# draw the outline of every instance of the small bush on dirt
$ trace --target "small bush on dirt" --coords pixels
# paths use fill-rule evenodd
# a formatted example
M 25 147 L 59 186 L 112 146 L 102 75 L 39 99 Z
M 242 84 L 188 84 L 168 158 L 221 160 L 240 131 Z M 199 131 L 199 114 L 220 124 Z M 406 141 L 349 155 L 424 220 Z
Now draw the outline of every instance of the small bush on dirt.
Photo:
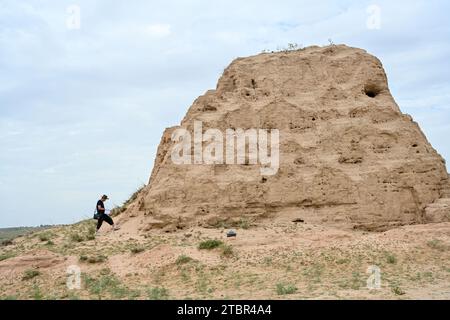
M 391 289 L 392 292 L 396 295 L 404 295 L 405 293 L 401 288 L 397 286 L 393 286 Z
M 250 228 L 250 222 L 246 219 L 241 219 L 238 223 L 238 227 L 243 229 L 246 230 Z
M 40 272 L 37 270 L 31 269 L 29 269 L 25 271 L 23 275 L 22 280 L 29 280 L 34 278 L 40 275 Z
M 185 255 L 181 255 L 177 258 L 176 263 L 178 265 L 180 265 L 188 263 L 194 260 L 190 257 Z
M 233 247 L 230 245 L 225 245 L 225 244 L 221 246 L 222 251 L 222 255 L 226 257 L 230 257 L 234 255 Z
M 96 227 L 95 225 L 90 225 L 87 230 L 86 240 L 87 239 L 88 240 L 93 240 L 95 239 Z
M 111 274 L 107 274 L 103 275 L 98 278 L 94 277 L 84 274 L 83 276 L 85 285 L 87 289 L 91 294 L 98 295 L 99 297 L 104 296 L 110 296 L 116 299 L 121 299 L 126 297 L 130 294 L 130 290 L 124 285 L 120 281 L 115 275 Z
M 103 255 L 90 256 L 82 255 L 79 258 L 80 261 L 83 262 L 91 263 L 92 264 L 105 262 L 107 259 L 107 257 Z
M 52 238 L 52 234 L 47 232 L 43 233 L 42 233 L 38 235 L 39 240 L 42 242 L 48 241 Z
M 294 294 L 298 290 L 296 286 L 292 284 L 288 284 L 278 283 L 276 286 L 278 296 L 279 295 L 285 295 Z
M 166 288 L 161 287 L 154 287 L 156 288 L 152 288 L 147 291 L 149 301 L 150 300 L 167 300 L 169 296 L 168 291 Z
M 428 240 L 427 244 L 430 248 L 435 249 L 441 251 L 446 251 L 448 249 L 444 242 L 443 241 L 436 239 L 434 239 L 429 241 Z
M 145 251 L 145 247 L 141 246 L 135 246 L 130 249 L 131 253 L 136 254 L 140 253 L 144 251 Z
M 1 246 L 6 246 L 13 245 L 13 241 L 10 239 L 5 239 L 7 240 L 3 240 L 1 243 Z
M 40 286 L 34 285 L 33 288 L 32 296 L 34 300 L 43 300 L 44 298 L 44 296 L 40 288 L 38 287 Z
M 218 240 L 213 240 L 209 239 L 201 242 L 198 247 L 200 249 L 206 249 L 208 250 L 216 248 L 222 245 L 223 243 L 222 241 Z
M 11 253 L 4 253 L 6 254 L 1 254 L 0 257 L 0 261 L 1 261 L 14 257 L 15 255 Z
M 76 233 L 72 233 L 70 236 L 70 240 L 73 242 L 80 242 L 84 241 L 84 239 L 80 234 Z
M 390 253 L 387 253 L 386 256 L 386 261 L 390 264 L 395 264 L 397 262 L 397 258 L 395 257 L 396 256 Z

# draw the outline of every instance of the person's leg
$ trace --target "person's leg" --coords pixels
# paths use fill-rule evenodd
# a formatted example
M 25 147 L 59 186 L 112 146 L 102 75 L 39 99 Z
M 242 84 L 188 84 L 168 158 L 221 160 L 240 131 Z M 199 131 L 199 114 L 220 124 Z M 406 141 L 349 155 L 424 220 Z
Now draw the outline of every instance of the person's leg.
M 113 226 L 114 224 L 113 220 L 112 219 L 109 215 L 104 214 L 104 222 L 105 220 L 108 224 Z
M 119 228 L 119 227 L 115 225 L 113 219 L 109 216 L 105 214 L 104 221 L 105 221 L 113 227 L 113 230 L 118 230 Z
M 104 218 L 104 214 L 100 214 L 98 220 L 97 226 L 97 230 L 98 232 L 103 222 Z

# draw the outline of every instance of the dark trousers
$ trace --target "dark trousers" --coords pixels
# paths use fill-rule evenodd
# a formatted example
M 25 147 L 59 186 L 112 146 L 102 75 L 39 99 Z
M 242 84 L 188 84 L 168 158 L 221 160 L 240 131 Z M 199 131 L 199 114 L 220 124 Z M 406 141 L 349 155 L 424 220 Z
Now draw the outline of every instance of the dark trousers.
M 111 217 L 105 214 L 106 213 L 101 213 L 98 219 L 97 228 L 97 230 L 99 230 L 104 220 L 105 221 L 110 225 L 113 225 L 114 223 Z

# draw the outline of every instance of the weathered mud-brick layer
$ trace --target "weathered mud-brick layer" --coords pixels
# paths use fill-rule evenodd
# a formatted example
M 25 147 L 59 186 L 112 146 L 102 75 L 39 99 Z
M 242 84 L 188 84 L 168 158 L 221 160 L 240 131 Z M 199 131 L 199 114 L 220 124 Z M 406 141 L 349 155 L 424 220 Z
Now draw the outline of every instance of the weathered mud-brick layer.
M 448 177 L 444 161 L 429 143 L 416 122 L 408 115 L 402 114 L 389 90 L 386 74 L 379 60 L 363 50 L 340 45 L 325 47 L 311 47 L 296 51 L 263 54 L 234 60 L 219 79 L 216 90 L 211 90 L 196 99 L 179 126 L 166 129 L 162 137 L 149 183 L 121 218 L 124 224 L 131 223 L 131 216 L 140 222 L 135 224 L 143 232 L 153 228 L 182 229 L 192 224 L 210 226 L 235 223 L 243 219 L 259 221 L 292 215 L 301 216 L 306 222 L 332 224 L 340 227 L 368 230 L 383 230 L 400 225 L 448 220 Z M 172 132 L 179 127 L 193 131 L 194 121 L 202 121 L 203 129 L 216 128 L 224 131 L 229 128 L 280 129 L 280 164 L 278 172 L 271 176 L 261 176 L 259 165 L 176 165 L 171 161 Z

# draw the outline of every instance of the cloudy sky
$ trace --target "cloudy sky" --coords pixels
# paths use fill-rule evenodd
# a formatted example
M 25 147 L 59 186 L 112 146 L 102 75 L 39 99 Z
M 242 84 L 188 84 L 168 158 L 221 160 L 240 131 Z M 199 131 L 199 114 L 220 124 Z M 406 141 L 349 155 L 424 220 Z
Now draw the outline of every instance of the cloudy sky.
M 138 187 L 148 180 L 157 146 L 164 128 L 178 124 L 195 98 L 215 85 L 224 68 L 236 57 L 256 54 L 265 49 L 274 50 L 289 43 L 327 45 L 330 38 L 334 42 L 363 48 L 381 59 L 387 72 L 392 92 L 403 112 L 411 114 L 420 124 L 431 143 L 445 159 L 450 160 L 450 58 L 449 1 L 349 1 L 281 1 L 230 1 L 173 1 L 115 0 L 34 1 L 0 0 L 0 227 L 27 225 L 70 223 L 92 215 L 98 195 L 106 192 L 112 199 L 109 205 L 120 204 Z

